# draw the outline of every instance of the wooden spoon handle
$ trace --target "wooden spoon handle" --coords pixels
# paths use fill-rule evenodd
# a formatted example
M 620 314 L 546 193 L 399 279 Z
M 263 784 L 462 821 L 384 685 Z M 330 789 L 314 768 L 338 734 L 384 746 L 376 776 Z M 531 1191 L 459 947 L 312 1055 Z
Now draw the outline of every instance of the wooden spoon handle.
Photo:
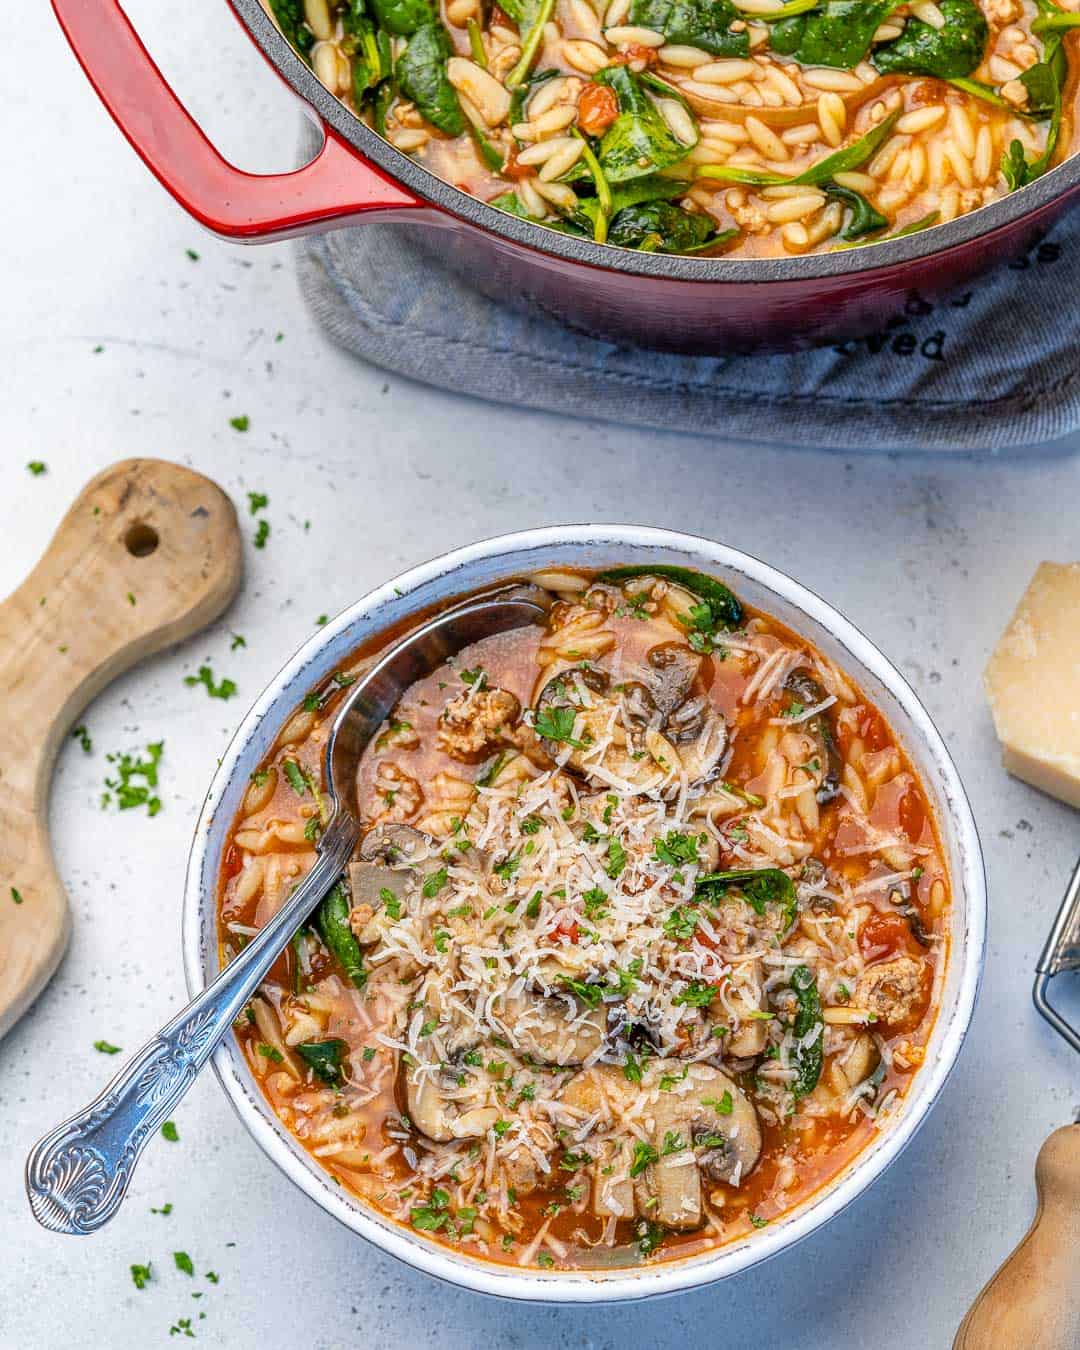
M 61 522 L 43 558 L 0 608 L 0 1037 L 42 990 L 61 958 L 71 929 L 67 899 L 53 863 L 47 828 L 47 800 L 52 767 L 58 747 L 81 710 L 113 678 L 144 657 L 193 634 L 220 615 L 237 592 L 242 573 L 242 550 L 235 510 L 227 496 L 211 481 L 173 463 L 144 459 L 119 462 L 89 482 Z
M 1044 1143 L 1037 1159 L 1035 1173 L 1038 1202 L 1035 1217 L 1027 1234 L 977 1298 L 957 1332 L 953 1350 L 1073 1350 L 1080 1346 L 1080 1123 L 1058 1129 Z

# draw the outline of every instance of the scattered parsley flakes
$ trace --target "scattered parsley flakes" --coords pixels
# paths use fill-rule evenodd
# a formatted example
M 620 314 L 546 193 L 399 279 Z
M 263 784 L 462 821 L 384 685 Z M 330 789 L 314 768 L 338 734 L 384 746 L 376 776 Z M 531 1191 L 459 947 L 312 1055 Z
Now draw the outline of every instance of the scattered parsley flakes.
M 23 897 L 20 891 L 13 885 L 10 888 L 10 892 L 11 898 L 14 904 L 19 905 L 23 904 Z
M 170 1215 L 173 1209 L 173 1203 L 169 1202 L 160 1207 L 151 1207 L 150 1213 L 157 1214 L 164 1216 Z
M 188 259 L 194 262 L 199 261 L 200 257 L 199 253 L 191 247 L 185 249 L 185 254 Z
M 177 1251 L 173 1253 L 176 1268 L 190 1277 L 194 1277 L 194 1268 L 192 1260 L 189 1254 L 183 1251 Z
M 122 1047 L 110 1044 L 107 1040 L 98 1040 L 93 1043 L 93 1048 L 100 1053 L 111 1055 L 119 1053 Z
M 757 1229 L 763 1228 L 769 1224 L 769 1220 L 763 1218 L 751 1212 L 748 1216 L 751 1223 Z
M 177 1323 L 170 1327 L 170 1335 L 182 1335 L 190 1338 L 194 1338 L 194 1331 L 192 1330 L 190 1318 L 179 1318 Z
M 229 425 L 235 430 L 242 433 L 248 431 L 250 427 L 250 418 L 246 415 L 238 415 L 229 419 Z
M 315 621 L 315 627 L 321 627 L 326 625 L 328 621 L 328 615 L 324 613 L 318 616 Z
M 254 516 L 269 505 L 269 498 L 267 494 L 250 490 L 247 494 L 249 505 L 249 511 L 250 515 Z
M 227 700 L 237 692 L 237 686 L 234 681 L 228 678 L 223 678 L 216 684 L 212 669 L 208 664 L 200 666 L 197 675 L 184 677 L 184 684 L 189 687 L 194 687 L 202 684 L 206 689 L 209 697 L 223 700 Z
M 177 1142 L 179 1138 L 177 1127 L 173 1121 L 169 1120 L 163 1123 L 161 1127 L 161 1134 L 168 1142 Z
M 260 519 L 253 540 L 253 544 L 255 548 L 264 549 L 270 534 L 270 524 L 264 519 Z
M 145 1265 L 141 1264 L 132 1264 L 130 1267 L 131 1276 L 136 1288 L 140 1290 L 144 1289 L 151 1278 L 151 1265 L 148 1261 Z
M 149 816 L 155 816 L 162 808 L 160 797 L 151 791 L 158 786 L 158 766 L 163 755 L 164 741 L 147 744 L 147 759 L 137 759 L 128 753 L 106 755 L 107 761 L 115 766 L 115 777 L 105 779 L 105 791 L 102 796 L 101 805 L 104 810 L 114 802 L 121 811 L 145 805 Z M 141 783 L 134 781 L 141 778 Z
M 544 1268 L 552 1268 L 555 1264 L 555 1259 L 548 1251 L 540 1251 L 537 1255 L 537 1263 Z
M 31 475 L 37 477 L 45 474 L 47 470 L 47 464 L 43 461 L 37 460 L 33 460 L 27 463 L 26 468 Z
M 730 1091 L 725 1090 L 721 1097 L 717 1098 L 709 1097 L 701 1097 L 702 1105 L 711 1106 L 718 1115 L 730 1115 L 733 1111 L 733 1099 Z
M 92 752 L 92 741 L 85 724 L 81 724 L 72 730 L 71 734 L 72 738 L 78 741 L 84 753 L 89 754 Z
M 230 646 L 230 651 L 235 651 L 240 648 L 244 648 L 247 646 L 245 637 L 237 633 L 231 633 L 232 640 Z

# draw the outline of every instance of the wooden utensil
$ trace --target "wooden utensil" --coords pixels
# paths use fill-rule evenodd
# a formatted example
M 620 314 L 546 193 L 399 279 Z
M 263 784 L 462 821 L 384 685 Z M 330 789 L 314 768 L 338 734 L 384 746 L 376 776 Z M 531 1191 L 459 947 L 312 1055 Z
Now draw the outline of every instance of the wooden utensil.
M 958 1330 L 953 1350 L 1077 1350 L 1080 1345 L 1080 1127 L 1079 1123 L 1059 1128 L 1046 1140 L 1037 1158 L 1035 1173 L 1038 1201 L 1034 1221 L 1023 1240 L 981 1292 Z M 1048 1001 L 1049 981 L 1063 972 L 1080 970 L 1080 866 L 1078 862 L 1038 965 L 1033 994 L 1036 1008 L 1072 1046 L 1080 1051 L 1080 1034 Z
M 56 752 L 81 710 L 112 679 L 144 657 L 192 635 L 220 615 L 236 594 L 242 575 L 242 547 L 235 510 L 229 498 L 212 481 L 183 467 L 159 460 L 137 459 L 117 463 L 90 481 L 64 517 L 38 565 L 0 608 L 0 1035 L 4 1034 L 40 993 L 61 959 L 71 930 L 66 893 L 54 866 L 47 826 L 48 790 Z
M 1038 1202 L 1033 1224 L 1017 1248 L 981 1292 L 958 1330 L 953 1350 L 1075 1350 L 1080 1344 L 1080 1123 L 1058 1128 L 1041 1147 L 1035 1171 Z

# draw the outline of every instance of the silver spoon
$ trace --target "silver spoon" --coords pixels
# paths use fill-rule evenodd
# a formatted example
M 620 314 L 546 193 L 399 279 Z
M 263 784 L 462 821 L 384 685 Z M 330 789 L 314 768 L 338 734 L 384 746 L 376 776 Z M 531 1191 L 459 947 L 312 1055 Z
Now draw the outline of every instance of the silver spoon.
M 363 749 L 409 685 L 436 669 L 449 656 L 484 637 L 546 618 L 551 598 L 537 588 L 520 586 L 472 599 L 439 615 L 401 641 L 351 687 L 330 728 L 323 762 L 328 819 L 317 846 L 315 863 L 278 912 L 204 990 L 136 1053 L 92 1103 L 41 1138 L 30 1152 L 26 1166 L 26 1188 L 32 1212 L 40 1224 L 53 1231 L 78 1235 L 92 1233 L 104 1225 L 120 1207 L 142 1148 L 177 1105 L 293 935 L 339 878 L 362 833 L 356 801 L 356 772 Z

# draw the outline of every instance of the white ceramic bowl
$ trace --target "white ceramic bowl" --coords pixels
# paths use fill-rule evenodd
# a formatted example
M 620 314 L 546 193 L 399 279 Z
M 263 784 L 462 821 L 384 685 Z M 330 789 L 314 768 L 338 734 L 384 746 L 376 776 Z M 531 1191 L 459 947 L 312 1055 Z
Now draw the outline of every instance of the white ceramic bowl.
M 894 1161 L 916 1132 L 939 1095 L 959 1053 L 972 1016 L 983 963 L 986 904 L 984 867 L 973 817 L 957 771 L 931 719 L 903 677 L 866 637 L 829 605 L 789 577 L 753 557 L 706 539 L 647 527 L 586 525 L 551 527 L 502 536 L 467 546 L 410 570 L 363 597 L 314 635 L 274 678 L 246 716 L 220 764 L 200 816 L 188 867 L 184 911 L 184 957 L 187 982 L 193 996 L 216 973 L 215 900 L 221 854 L 249 777 L 271 745 L 289 712 L 365 639 L 430 605 L 509 577 L 557 564 L 596 568 L 623 563 L 663 563 L 695 567 L 723 577 L 743 599 L 792 627 L 853 675 L 888 718 L 918 770 L 936 809 L 953 883 L 951 951 L 939 1014 L 924 1063 L 897 1114 L 839 1176 L 783 1219 L 711 1253 L 640 1268 L 607 1272 L 517 1271 L 450 1250 L 379 1215 L 332 1181 L 275 1118 L 231 1035 L 216 1051 L 213 1066 L 248 1130 L 270 1158 L 321 1207 L 359 1235 L 416 1268 L 466 1288 L 515 1299 L 562 1303 L 634 1300 L 702 1286 L 737 1273 L 794 1245 L 846 1207 Z

